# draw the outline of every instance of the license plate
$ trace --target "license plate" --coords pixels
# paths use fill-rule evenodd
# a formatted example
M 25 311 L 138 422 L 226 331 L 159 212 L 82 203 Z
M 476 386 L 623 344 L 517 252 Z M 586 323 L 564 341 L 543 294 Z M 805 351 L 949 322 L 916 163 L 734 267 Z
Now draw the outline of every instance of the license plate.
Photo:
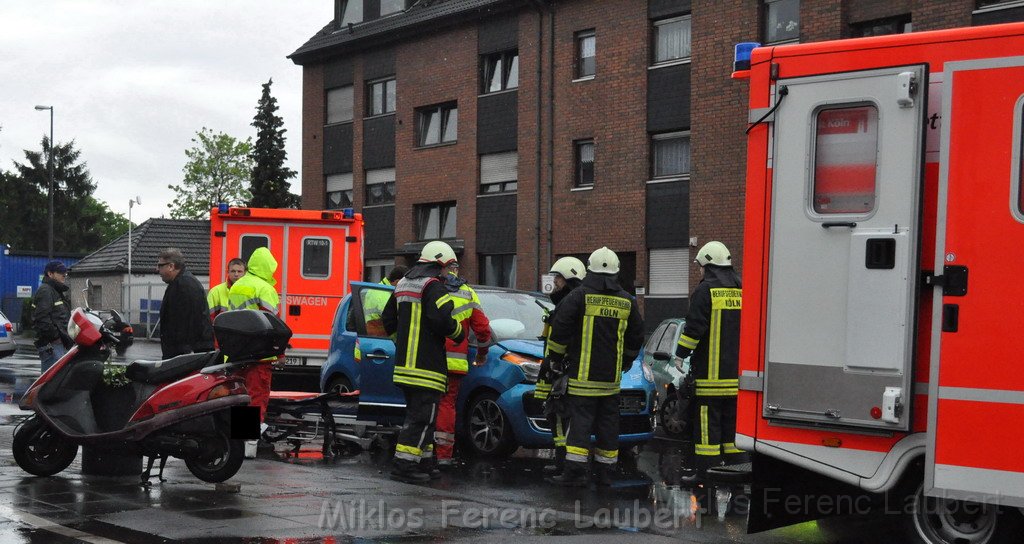
M 286 357 L 284 363 L 285 365 L 290 366 L 301 366 L 305 365 L 305 358 L 301 357 Z

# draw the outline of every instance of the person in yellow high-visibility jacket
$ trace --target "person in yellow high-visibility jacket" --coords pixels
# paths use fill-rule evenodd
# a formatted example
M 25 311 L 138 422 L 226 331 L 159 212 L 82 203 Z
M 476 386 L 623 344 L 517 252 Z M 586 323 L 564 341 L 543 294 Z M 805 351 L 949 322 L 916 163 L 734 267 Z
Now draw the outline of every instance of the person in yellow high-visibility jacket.
M 233 310 L 242 309 L 261 310 L 278 314 L 279 295 L 273 287 L 276 283 L 274 276 L 278 266 L 277 261 L 266 247 L 261 247 L 254 251 L 247 264 L 247 273 L 232 285 L 228 295 L 229 307 Z M 265 416 L 266 409 L 269 402 L 271 375 L 270 363 L 250 365 L 245 371 L 246 387 L 251 399 L 250 406 L 259 406 L 261 422 Z
M 229 261 L 226 280 L 210 289 L 207 295 L 207 299 L 210 311 L 211 320 L 221 313 L 230 310 L 230 304 L 228 296 L 231 286 L 243 276 L 246 274 L 246 266 L 244 261 L 239 258 L 234 258 Z

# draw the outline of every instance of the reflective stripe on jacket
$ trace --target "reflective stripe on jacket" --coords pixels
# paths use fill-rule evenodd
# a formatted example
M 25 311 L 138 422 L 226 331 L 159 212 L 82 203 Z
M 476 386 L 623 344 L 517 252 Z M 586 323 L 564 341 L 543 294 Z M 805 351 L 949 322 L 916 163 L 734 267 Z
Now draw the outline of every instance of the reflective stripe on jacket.
M 490 339 L 490 330 L 489 321 L 484 313 L 478 296 L 474 290 L 466 284 L 462 284 L 457 291 L 449 292 L 454 305 L 452 317 L 459 321 L 464 331 L 472 330 L 476 337 L 477 344 L 486 344 Z M 468 374 L 469 366 L 470 340 L 468 333 L 462 342 L 457 343 L 450 339 L 446 340 L 446 349 L 447 369 L 449 374 Z
M 684 329 L 680 335 L 676 352 L 679 357 L 691 356 L 691 366 L 698 396 L 736 396 L 738 392 L 738 357 L 740 314 L 742 306 L 742 294 L 740 282 L 731 268 L 709 266 L 705 267 L 705 277 L 693 292 Z
M 210 311 L 211 319 L 215 317 L 222 312 L 230 310 L 230 305 L 228 296 L 230 288 L 227 281 L 213 287 L 207 294 L 207 300 Z

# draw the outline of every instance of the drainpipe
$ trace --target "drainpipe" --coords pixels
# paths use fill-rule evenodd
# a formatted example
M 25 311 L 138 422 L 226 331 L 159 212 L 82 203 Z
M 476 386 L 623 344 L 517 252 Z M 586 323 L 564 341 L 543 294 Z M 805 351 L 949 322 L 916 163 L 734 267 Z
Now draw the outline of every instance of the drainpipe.
M 536 42 L 537 51 L 536 60 L 536 124 L 537 130 L 535 146 L 535 178 L 536 182 L 535 209 L 535 278 L 538 283 L 535 287 L 540 289 L 541 265 L 541 221 L 542 199 L 541 193 L 542 165 L 542 142 L 543 130 L 542 103 L 543 81 L 543 35 L 544 7 L 542 2 L 536 1 L 535 6 L 538 14 Z
M 553 216 L 554 164 L 555 94 L 555 2 L 552 0 L 551 4 L 549 22 L 549 64 L 548 115 L 549 124 L 548 139 L 548 170 L 547 235 L 548 239 L 547 252 L 548 263 L 553 262 Z

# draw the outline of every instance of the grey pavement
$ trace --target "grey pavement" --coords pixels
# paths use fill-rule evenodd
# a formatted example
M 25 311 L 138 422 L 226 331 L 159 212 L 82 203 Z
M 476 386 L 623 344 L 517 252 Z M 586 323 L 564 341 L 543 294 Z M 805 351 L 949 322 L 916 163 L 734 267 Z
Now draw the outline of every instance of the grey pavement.
M 81 475 L 79 460 L 59 475 L 42 479 L 23 472 L 9 455 L 14 426 L 28 415 L 9 403 L 0 403 L 0 542 L 91 542 L 95 543 L 176 542 L 403 542 L 440 541 L 530 542 L 551 539 L 592 544 L 621 541 L 718 543 L 845 544 L 892 541 L 892 520 L 842 519 L 809 523 L 756 535 L 746 535 L 742 487 L 733 490 L 735 495 L 723 522 L 718 520 L 712 504 L 708 512 L 698 511 L 692 490 L 670 484 L 679 465 L 681 442 L 659 438 L 622 466 L 616 484 L 608 489 L 559 489 L 544 482 L 541 473 L 545 452 L 522 451 L 506 461 L 467 461 L 427 485 L 404 484 L 388 479 L 388 450 L 384 448 L 325 461 L 318 442 L 302 443 L 297 455 L 285 445 L 277 451 L 262 451 L 259 459 L 247 460 L 231 483 L 240 485 L 236 492 L 199 481 L 187 471 L 182 460 L 169 460 L 164 481 L 146 488 L 139 485 L 137 477 L 114 478 Z M 22 353 L 0 361 L 0 367 L 29 375 L 32 361 Z M 151 357 L 153 345 L 135 345 L 127 355 L 128 359 Z

